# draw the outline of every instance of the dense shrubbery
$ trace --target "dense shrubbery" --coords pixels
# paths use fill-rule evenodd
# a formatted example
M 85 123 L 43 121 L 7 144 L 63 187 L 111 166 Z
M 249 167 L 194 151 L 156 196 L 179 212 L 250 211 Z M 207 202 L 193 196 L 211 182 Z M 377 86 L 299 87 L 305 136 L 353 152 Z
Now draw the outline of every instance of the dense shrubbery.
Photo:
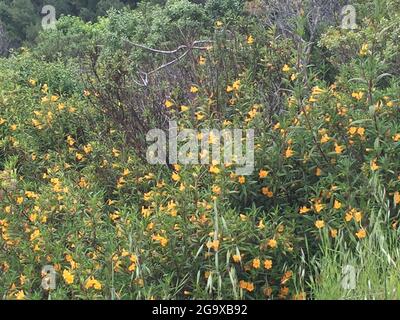
M 0 248 L 0 295 L 5 298 L 102 299 L 205 299 L 399 298 L 399 257 L 397 248 L 400 195 L 400 128 L 397 30 L 400 16 L 390 14 L 399 1 L 385 1 L 387 11 L 379 10 L 372 16 L 359 17 L 359 31 L 343 30 L 335 26 L 328 28 L 313 46 L 313 52 L 306 51 L 308 23 L 300 18 L 298 36 L 284 37 L 276 28 L 263 24 L 269 20 L 244 10 L 242 1 L 209 1 L 204 5 L 175 0 L 162 5 L 143 4 L 134 10 L 111 11 L 96 23 L 85 23 L 77 17 L 65 17 L 59 21 L 57 30 L 40 34 L 37 46 L 25 49 L 0 62 Z M 252 128 L 256 130 L 256 169 L 252 176 L 236 176 L 234 165 L 152 166 L 143 161 L 144 135 L 149 128 L 164 127 L 169 119 L 177 120 L 181 128 Z M 152 72 L 172 60 L 180 54 L 161 54 L 150 49 L 169 51 L 199 40 L 207 40 L 171 66 Z M 40 273 L 43 265 L 54 265 L 58 274 L 56 290 L 42 291 Z M 358 280 L 355 291 L 346 290 L 341 286 L 342 266 L 357 266 Z M 361 1 L 359 9 L 363 9 L 377 1 Z M 148 84 L 141 82 L 147 73 Z

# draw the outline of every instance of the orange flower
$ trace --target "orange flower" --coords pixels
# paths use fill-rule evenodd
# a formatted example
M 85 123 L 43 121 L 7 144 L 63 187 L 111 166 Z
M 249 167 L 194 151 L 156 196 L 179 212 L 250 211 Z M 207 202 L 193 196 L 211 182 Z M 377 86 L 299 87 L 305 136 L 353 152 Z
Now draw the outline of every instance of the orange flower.
M 63 277 L 65 282 L 69 285 L 71 285 L 74 281 L 74 275 L 67 270 L 65 269 L 63 272 Z
M 330 141 L 330 136 L 329 138 L 328 134 L 324 134 L 321 138 L 320 143 L 323 144 L 324 144 Z
M 214 240 L 212 241 L 208 241 L 206 245 L 208 249 L 213 249 L 214 251 L 218 251 L 220 243 L 219 240 Z
M 359 230 L 356 234 L 356 235 L 358 239 L 362 239 L 366 237 L 366 233 L 365 228 L 364 230 L 363 228 Z
M 174 172 L 171 177 L 173 181 L 178 182 L 182 179 L 181 178 L 178 174 Z
M 294 152 L 291 147 L 288 147 L 285 152 L 285 158 L 289 158 L 293 156 L 294 154 Z
M 254 43 L 254 39 L 251 35 L 249 36 L 248 36 L 247 40 L 247 44 L 252 45 Z
M 167 108 L 171 108 L 174 104 L 172 101 L 168 100 L 165 101 L 165 105 Z
M 184 112 L 188 111 L 190 108 L 188 106 L 182 105 L 181 107 L 181 111 Z
M 398 191 L 394 193 L 394 201 L 395 205 L 396 205 L 400 204 L 400 194 Z
M 260 268 L 260 260 L 259 258 L 255 258 L 254 260 L 253 258 L 252 264 L 253 268 L 258 269 Z
M 270 239 L 271 240 L 268 240 L 267 244 L 271 249 L 272 247 L 272 249 L 277 247 L 277 241 L 274 239 Z
M 367 55 L 369 51 L 369 47 L 368 44 L 363 44 L 362 47 L 359 52 L 360 56 L 365 56 Z
M 377 163 L 377 159 L 373 159 L 375 160 L 371 161 L 371 165 L 370 166 L 372 171 L 377 171 L 379 169 L 379 165 Z
M 23 300 L 25 299 L 25 295 L 23 290 L 18 291 L 15 295 L 16 299 L 19 300 Z
M 85 286 L 86 289 L 94 288 L 96 290 L 101 290 L 102 287 L 101 283 L 92 276 L 86 281 Z
M 286 283 L 286 282 L 290 280 L 293 274 L 293 272 L 292 271 L 288 271 L 282 276 L 281 281 L 281 283 L 282 285 Z
M 351 127 L 348 129 L 348 133 L 353 136 L 354 135 L 357 133 L 357 127 Z
M 199 91 L 198 87 L 194 86 L 191 86 L 190 91 L 192 93 L 197 93 Z
M 254 291 L 254 284 L 250 282 L 247 282 L 243 280 L 242 279 L 239 283 L 239 287 L 242 289 L 247 290 L 249 292 L 250 292 Z
M 282 69 L 283 72 L 289 72 L 291 70 L 289 66 L 286 64 L 285 64 Z
M 273 197 L 273 193 L 274 192 L 270 191 L 269 187 L 263 187 L 262 190 L 263 195 L 268 196 L 266 197 L 271 198 Z
M 264 267 L 266 270 L 270 270 L 271 269 L 273 264 L 272 262 L 273 261 L 268 259 L 264 261 Z
M 212 188 L 212 192 L 218 195 L 221 194 L 221 187 L 217 186 L 213 186 Z
M 322 94 L 326 92 L 325 90 L 318 87 L 318 86 L 314 86 L 316 87 L 313 87 L 312 95 L 315 96 L 321 95 Z
M 321 229 L 325 227 L 325 222 L 322 220 L 318 220 L 315 222 L 315 226 L 319 229 Z
M 268 176 L 269 172 L 265 170 L 260 170 L 259 174 L 259 178 L 262 179 L 266 178 Z
M 392 108 L 394 106 L 394 102 L 392 101 L 388 101 L 386 104 L 387 107 Z
M 300 208 L 299 211 L 300 214 L 305 214 L 311 211 L 311 209 L 306 206 L 304 206 Z
M 355 221 L 357 222 L 361 222 L 362 218 L 362 212 L 354 210 L 353 216 Z
M 152 238 L 153 241 L 159 242 L 162 247 L 166 247 L 168 243 L 168 239 L 159 235 L 153 235 Z
M 342 203 L 340 201 L 336 200 L 334 202 L 334 209 L 338 210 L 342 207 Z
M 314 206 L 315 211 L 318 213 L 320 212 L 324 209 L 325 205 L 320 203 L 316 203 Z
M 216 166 L 212 165 L 213 166 L 210 166 L 209 172 L 215 174 L 216 174 L 220 173 L 220 169 Z
M 263 219 L 261 219 L 258 224 L 257 227 L 257 228 L 261 230 L 265 229 L 265 225 Z
M 241 82 L 242 81 L 238 80 L 236 81 L 232 84 L 232 88 L 236 91 L 238 91 L 240 87 L 241 83 Z
M 239 263 L 241 260 L 241 256 L 237 254 L 238 255 L 233 255 L 233 257 L 232 257 L 234 262 L 237 263 Z
M 350 211 L 348 212 L 347 212 L 345 216 L 345 220 L 346 222 L 350 222 L 353 218 L 353 213 L 354 212 Z
M 344 147 L 339 145 L 336 143 L 335 144 L 335 152 L 336 154 L 340 154 L 344 151 Z
M 364 94 L 365 93 L 360 91 L 358 92 L 354 92 L 352 93 L 352 97 L 359 101 L 363 98 Z

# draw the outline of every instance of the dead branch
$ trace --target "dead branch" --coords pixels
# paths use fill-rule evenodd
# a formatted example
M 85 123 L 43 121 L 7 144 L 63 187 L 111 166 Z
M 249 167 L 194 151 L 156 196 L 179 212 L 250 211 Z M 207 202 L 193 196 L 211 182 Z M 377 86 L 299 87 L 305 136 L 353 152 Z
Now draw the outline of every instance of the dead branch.
M 207 46 L 201 46 L 201 44 L 213 43 L 213 40 L 198 40 L 193 42 L 189 45 L 182 45 L 173 50 L 164 50 L 152 48 L 147 46 L 135 43 L 125 39 L 124 41 L 129 44 L 135 47 L 150 51 L 150 52 L 167 55 L 172 55 L 177 53 L 185 49 L 187 50 L 178 57 L 148 72 L 140 71 L 138 72 L 141 82 L 133 79 L 131 80 L 137 85 L 143 87 L 148 87 L 148 80 L 149 76 L 156 73 L 161 70 L 170 66 L 178 62 L 184 58 L 193 50 L 207 50 L 210 48 Z

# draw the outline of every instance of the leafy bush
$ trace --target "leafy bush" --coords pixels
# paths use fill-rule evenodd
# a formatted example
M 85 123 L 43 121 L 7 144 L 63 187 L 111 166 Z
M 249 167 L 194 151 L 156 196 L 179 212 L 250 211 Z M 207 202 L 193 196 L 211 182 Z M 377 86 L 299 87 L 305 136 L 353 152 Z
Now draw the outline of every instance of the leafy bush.
M 400 145 L 399 90 L 397 55 L 397 15 L 370 17 L 369 21 L 359 17 L 360 31 L 346 31 L 331 27 L 322 36 L 317 49 L 300 27 L 296 36 L 284 37 L 278 28 L 264 28 L 263 16 L 241 11 L 242 2 L 209 1 L 204 5 L 175 0 L 164 4 L 144 3 L 134 10 L 112 10 L 96 23 L 86 23 L 78 18 L 64 17 L 59 22 L 57 30 L 40 34 L 38 45 L 0 61 L 0 273 L 0 295 L 8 299 L 286 299 L 323 298 L 398 298 L 398 251 L 394 243 L 399 236 L 400 170 L 398 159 Z M 236 163 L 228 164 L 152 166 L 143 160 L 146 130 L 156 127 L 165 129 L 169 120 L 175 120 L 180 128 L 255 129 L 255 171 L 249 176 L 236 175 Z M 342 268 L 348 265 L 358 266 L 356 288 L 349 293 L 341 285 Z M 58 275 L 56 290 L 42 290 L 41 269 L 46 265 L 53 265 Z M 327 74 L 325 66 L 329 64 L 333 74 Z M 310 46 L 319 53 L 311 57 Z M 388 6 L 396 5 L 397 1 L 387 1 Z M 381 280 L 388 275 L 386 286 Z

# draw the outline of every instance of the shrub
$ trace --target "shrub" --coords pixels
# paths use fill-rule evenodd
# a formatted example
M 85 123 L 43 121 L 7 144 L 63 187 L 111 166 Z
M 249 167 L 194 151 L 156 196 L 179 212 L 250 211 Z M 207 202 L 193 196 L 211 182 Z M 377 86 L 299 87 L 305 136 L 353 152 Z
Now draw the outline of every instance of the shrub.
M 400 196 L 400 166 L 399 83 L 396 71 L 394 35 L 397 16 L 388 17 L 387 29 L 373 17 L 362 30 L 350 32 L 328 29 L 319 43 L 330 57 L 334 74 L 325 76 L 323 65 L 302 65 L 310 56 L 308 34 L 296 30 L 301 46 L 291 37 L 286 38 L 275 28 L 264 29 L 257 15 L 240 14 L 238 18 L 207 13 L 218 4 L 211 2 L 204 6 L 183 1 L 168 1 L 165 6 L 144 3 L 136 10 L 113 10 L 97 23 L 88 24 L 70 17 L 61 19 L 59 30 L 42 36 L 39 45 L 31 51 L 24 50 L 0 62 L 0 246 L 0 295 L 12 299 L 153 299 L 274 299 L 396 297 L 398 254 L 394 246 L 398 231 Z M 255 129 L 256 165 L 251 175 L 241 176 L 235 172 L 237 164 L 213 164 L 153 166 L 142 160 L 148 128 L 165 128 L 169 119 L 177 121 L 179 128 Z M 347 295 L 339 282 L 343 266 L 358 265 L 359 281 L 356 290 Z M 53 265 L 58 276 L 56 290 L 42 290 L 40 273 L 44 265 Z M 180 60 L 151 73 L 180 55 L 170 51 L 199 39 L 211 41 L 190 49 Z M 49 50 L 55 45 L 61 59 L 54 59 Z M 80 38 L 81 47 L 66 40 Z M 386 288 L 381 285 L 384 275 L 389 275 Z M 384 38 L 378 35 L 384 30 L 390 32 Z M 341 58 L 338 48 L 347 48 Z M 141 78 L 146 72 L 147 84 Z

